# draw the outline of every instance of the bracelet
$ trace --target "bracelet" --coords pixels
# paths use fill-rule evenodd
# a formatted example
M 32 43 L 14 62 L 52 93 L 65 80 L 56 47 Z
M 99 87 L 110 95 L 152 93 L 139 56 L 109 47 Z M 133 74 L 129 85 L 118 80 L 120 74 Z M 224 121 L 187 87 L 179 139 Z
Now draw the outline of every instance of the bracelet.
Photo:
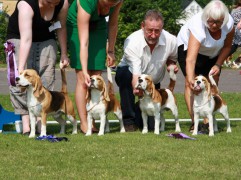
M 114 54 L 114 51 L 108 51 L 108 53 Z
M 220 68 L 218 69 L 221 69 L 221 65 L 217 64 L 214 64 L 218 67 Z

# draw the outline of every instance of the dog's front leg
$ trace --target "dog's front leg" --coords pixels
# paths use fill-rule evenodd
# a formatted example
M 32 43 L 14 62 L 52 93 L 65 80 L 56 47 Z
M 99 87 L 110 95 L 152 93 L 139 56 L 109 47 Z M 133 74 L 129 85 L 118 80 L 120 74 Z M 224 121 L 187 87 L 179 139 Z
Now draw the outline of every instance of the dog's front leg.
M 30 133 L 29 138 L 34 138 L 35 136 L 36 127 L 36 123 L 37 117 L 30 111 L 29 110 L 29 114 L 30 120 L 31 129 Z
M 160 113 L 158 112 L 156 112 L 154 116 L 155 120 L 155 125 L 154 134 L 155 134 L 159 135 L 160 133 L 159 126 L 160 128 Z
M 214 132 L 213 119 L 213 115 L 211 114 L 210 113 L 207 117 L 209 121 L 209 136 L 214 136 Z
M 85 136 L 88 136 L 92 135 L 92 122 L 93 118 L 90 112 L 89 112 L 87 116 L 87 118 L 88 128 L 86 133 Z
M 143 126 L 142 134 L 144 134 L 148 133 L 148 127 L 147 123 L 148 117 L 146 113 L 142 112 Z
M 213 120 L 214 132 L 218 132 L 218 131 L 217 121 L 214 114 L 213 116 Z
M 194 129 L 192 135 L 197 135 L 198 129 L 199 119 L 199 115 L 198 114 L 194 112 Z
M 43 137 L 41 136 L 46 136 L 46 128 L 47 114 L 46 113 L 42 113 L 41 116 L 41 132 L 40 136 Z
M 103 113 L 100 117 L 100 126 L 98 136 L 104 135 L 104 131 L 106 122 L 106 115 L 104 114 Z

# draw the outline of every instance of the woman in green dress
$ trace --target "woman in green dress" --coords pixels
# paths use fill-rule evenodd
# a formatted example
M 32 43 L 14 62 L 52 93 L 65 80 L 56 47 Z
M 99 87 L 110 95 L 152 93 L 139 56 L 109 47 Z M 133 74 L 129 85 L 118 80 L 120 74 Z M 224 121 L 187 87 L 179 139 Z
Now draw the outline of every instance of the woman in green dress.
M 114 47 L 116 39 L 118 27 L 118 17 L 120 9 L 122 4 L 122 0 L 74 0 L 69 8 L 67 20 L 68 41 L 68 45 L 70 52 L 70 62 L 71 67 L 75 69 L 76 73 L 77 83 L 76 82 L 75 99 L 77 108 L 79 115 L 81 121 L 80 128 L 83 133 L 86 133 L 87 129 L 87 123 L 86 100 L 85 98 L 88 86 L 90 85 L 90 76 L 95 74 L 101 75 L 102 70 L 106 69 L 106 58 L 107 60 L 107 66 L 115 66 L 115 60 Z M 105 17 L 109 16 L 109 20 L 107 24 Z M 107 42 L 108 38 L 108 47 L 106 46 Z M 94 127 L 93 131 L 97 130 Z M 107 47 L 108 51 L 105 51 Z

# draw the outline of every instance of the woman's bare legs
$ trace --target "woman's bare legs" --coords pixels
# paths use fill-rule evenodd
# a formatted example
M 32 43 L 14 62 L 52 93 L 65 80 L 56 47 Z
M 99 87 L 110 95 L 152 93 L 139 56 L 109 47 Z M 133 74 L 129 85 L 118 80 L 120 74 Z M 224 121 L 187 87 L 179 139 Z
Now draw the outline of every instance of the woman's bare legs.
M 77 79 L 76 85 L 75 96 L 75 100 L 77 108 L 78 113 L 80 118 L 80 130 L 84 133 L 88 132 L 87 131 L 87 118 L 86 103 L 86 99 L 87 87 L 84 81 L 84 77 L 82 71 L 80 70 L 76 70 L 76 81 Z M 88 72 L 90 76 L 95 75 L 101 75 L 101 71 L 88 71 Z M 97 131 L 97 128 L 96 130 L 95 125 L 93 122 L 93 131 Z
M 185 79 L 185 90 L 184 94 L 185 100 L 187 107 L 187 109 L 191 118 L 192 122 L 193 123 L 194 123 L 194 119 L 193 108 L 193 96 L 192 91 L 186 78 Z

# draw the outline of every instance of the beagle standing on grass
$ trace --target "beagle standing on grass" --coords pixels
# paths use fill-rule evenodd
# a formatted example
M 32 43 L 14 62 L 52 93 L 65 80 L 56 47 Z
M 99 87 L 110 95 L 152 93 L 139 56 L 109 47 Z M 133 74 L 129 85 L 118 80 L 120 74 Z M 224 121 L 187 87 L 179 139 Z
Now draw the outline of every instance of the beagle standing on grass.
M 91 80 L 91 84 L 87 92 L 86 99 L 87 97 L 87 106 L 86 104 L 87 111 L 87 115 L 88 129 L 86 135 L 86 136 L 90 136 L 92 133 L 92 123 L 93 119 L 100 119 L 100 126 L 98 135 L 104 135 L 104 132 L 109 132 L 109 123 L 107 119 L 107 113 L 111 111 L 113 111 L 115 115 L 116 115 L 120 122 L 120 132 L 125 132 L 124 126 L 122 118 L 122 113 L 119 101 L 116 99 L 113 90 L 113 85 L 109 80 L 108 83 L 108 90 L 107 88 L 104 80 L 101 76 L 97 75 L 93 75 L 90 79 Z
M 180 133 L 181 129 L 179 123 L 178 115 L 178 111 L 176 101 L 173 92 L 176 80 L 176 75 L 174 72 L 174 66 L 172 66 L 171 65 L 169 74 L 170 76 L 170 83 L 168 89 L 164 89 L 156 90 L 153 82 L 151 76 L 144 74 L 142 74 L 139 78 L 135 87 L 143 91 L 143 96 L 139 98 L 139 103 L 142 114 L 143 124 L 143 128 L 142 133 L 144 134 L 148 132 L 147 122 L 148 118 L 148 116 L 154 116 L 155 120 L 155 126 L 154 131 L 155 135 L 160 133 L 159 129 L 160 123 L 161 120 L 161 131 L 165 131 L 165 119 L 163 115 L 164 110 L 171 110 L 171 111 L 174 116 L 175 120 L 175 126 L 176 124 L 175 131 Z
M 214 131 L 217 132 L 218 130 L 217 126 L 217 122 L 215 118 L 215 114 L 219 112 L 220 113 L 221 113 L 224 118 L 227 122 L 227 133 L 231 132 L 230 122 L 229 117 L 227 106 L 226 104 L 221 97 L 217 86 L 216 83 L 211 75 L 209 77 L 211 84 L 209 82 L 204 76 L 200 75 L 195 78 L 194 85 L 194 92 L 193 90 L 194 98 L 193 108 L 194 114 L 194 130 L 192 135 L 197 135 L 199 121 L 199 117 L 201 116 L 205 118 L 208 118 L 209 122 L 209 136 L 214 136 Z
M 62 115 L 70 121 L 73 125 L 73 129 L 72 134 L 77 134 L 77 122 L 75 116 L 74 108 L 73 104 L 68 95 L 67 90 L 67 86 L 66 79 L 65 70 L 61 68 L 62 84 L 62 88 L 61 92 L 51 91 L 47 90 L 42 84 L 40 77 L 35 70 L 31 69 L 27 69 L 22 72 L 17 78 L 16 76 L 16 82 L 19 87 L 24 91 L 26 88 L 27 92 L 27 105 L 29 112 L 30 119 L 31 129 L 29 137 L 31 138 L 35 137 L 36 123 L 37 117 L 41 117 L 41 132 L 40 136 L 46 136 L 46 127 L 47 115 L 49 114 L 53 115 L 54 119 L 60 123 L 61 129 L 60 133 L 65 133 L 65 126 L 66 122 L 63 118 Z

